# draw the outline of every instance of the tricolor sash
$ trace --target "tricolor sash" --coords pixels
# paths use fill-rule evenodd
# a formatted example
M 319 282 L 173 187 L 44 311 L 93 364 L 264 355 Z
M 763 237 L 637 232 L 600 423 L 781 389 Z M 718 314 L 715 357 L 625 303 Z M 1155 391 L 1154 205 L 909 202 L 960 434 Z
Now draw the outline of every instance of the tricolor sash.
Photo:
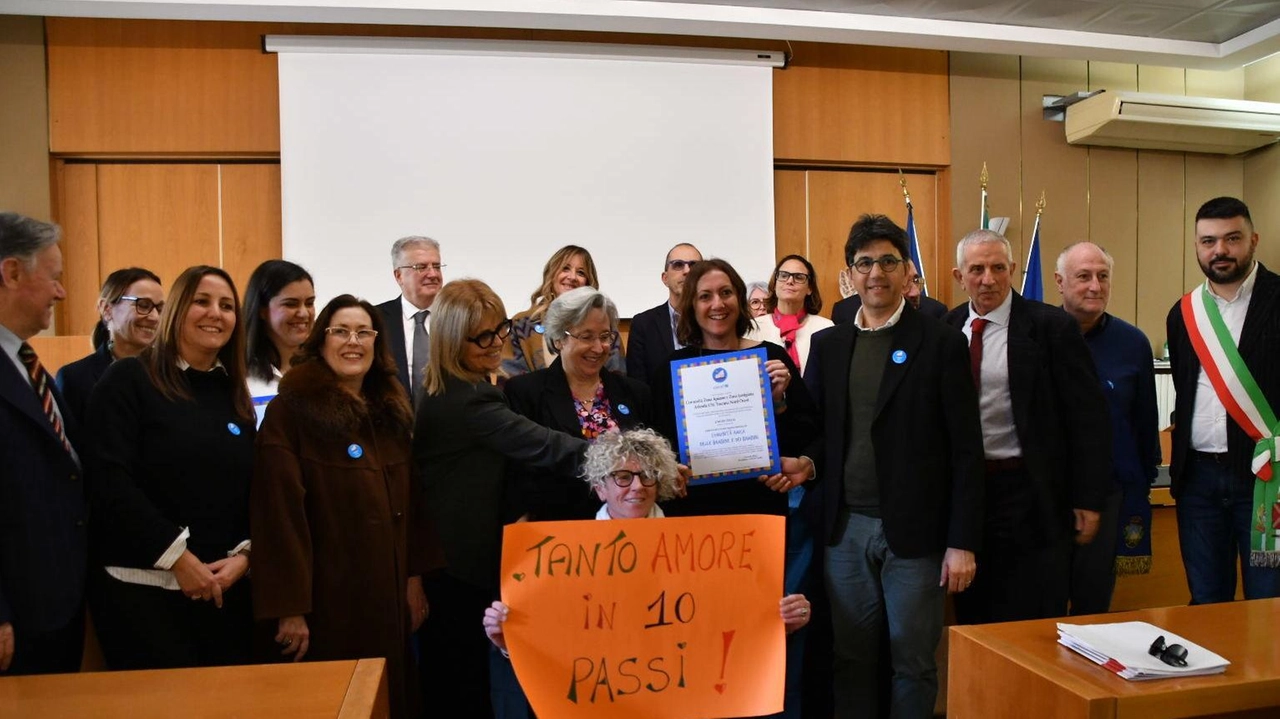
M 1255 476 L 1251 533 L 1251 550 L 1250 562 L 1253 566 L 1280 567 L 1280 552 L 1276 549 L 1280 534 L 1280 506 L 1277 502 L 1280 481 L 1273 481 L 1280 458 L 1277 453 L 1277 436 L 1280 431 L 1274 412 L 1243 359 L 1206 284 L 1184 295 L 1180 304 L 1181 314 L 1195 352 L 1220 401 L 1233 421 L 1256 443 L 1250 467 Z

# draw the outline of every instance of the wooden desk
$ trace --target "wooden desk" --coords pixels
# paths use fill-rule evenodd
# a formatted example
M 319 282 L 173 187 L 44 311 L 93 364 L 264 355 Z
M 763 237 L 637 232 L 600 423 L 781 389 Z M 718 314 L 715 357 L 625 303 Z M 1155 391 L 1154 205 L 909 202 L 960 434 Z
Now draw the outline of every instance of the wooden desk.
M 1190 607 L 1176 607 L 1070 618 L 1067 623 L 1090 624 L 1142 620 L 1190 639 L 1233 662 L 1223 675 L 1133 682 L 1123 679 L 1057 643 L 1056 620 L 1042 620 L 950 628 L 947 719 L 988 719 L 1034 717 L 1045 719 L 1087 717 L 1091 719 L 1221 716 L 1280 716 L 1280 641 L 1271 630 L 1280 625 L 1280 598 Z
M 0 678 L 0 715 L 11 717 L 125 719 L 209 719 L 231 717 L 242 719 L 296 719 L 324 717 L 330 719 L 385 719 L 390 715 L 384 658 L 360 660 L 193 669 L 104 672 Z

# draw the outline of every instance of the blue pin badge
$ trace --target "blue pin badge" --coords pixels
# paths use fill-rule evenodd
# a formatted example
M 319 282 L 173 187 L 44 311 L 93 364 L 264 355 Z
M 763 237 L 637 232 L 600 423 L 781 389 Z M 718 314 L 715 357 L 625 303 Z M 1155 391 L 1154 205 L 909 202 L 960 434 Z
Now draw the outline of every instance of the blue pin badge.
M 629 415 L 631 410 L 626 404 L 619 404 L 617 408 L 620 414 L 625 415 Z
M 892 361 L 896 364 L 904 364 L 907 358 L 907 353 L 903 350 L 899 349 L 894 351 L 891 356 Z
M 363 448 L 359 444 L 353 443 L 347 447 L 347 454 L 354 459 L 359 459 L 363 454 Z
M 227 428 L 230 434 L 234 436 L 239 436 L 241 433 L 241 429 L 238 425 L 233 422 L 229 422 L 227 425 Z
M 544 334 L 545 330 L 541 323 L 537 323 L 534 327 L 534 331 L 539 334 Z

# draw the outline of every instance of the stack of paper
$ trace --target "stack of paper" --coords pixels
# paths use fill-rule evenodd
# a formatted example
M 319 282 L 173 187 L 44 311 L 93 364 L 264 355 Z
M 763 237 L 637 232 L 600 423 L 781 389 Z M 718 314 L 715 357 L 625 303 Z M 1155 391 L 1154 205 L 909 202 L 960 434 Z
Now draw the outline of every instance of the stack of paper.
M 1058 623 L 1059 643 L 1073 650 L 1126 679 L 1135 680 L 1214 674 L 1223 673 L 1230 661 L 1182 637 L 1144 622 L 1123 622 L 1106 624 L 1080 625 Z M 1166 646 L 1179 644 L 1187 649 L 1186 667 L 1171 666 L 1148 652 L 1154 641 L 1163 635 Z

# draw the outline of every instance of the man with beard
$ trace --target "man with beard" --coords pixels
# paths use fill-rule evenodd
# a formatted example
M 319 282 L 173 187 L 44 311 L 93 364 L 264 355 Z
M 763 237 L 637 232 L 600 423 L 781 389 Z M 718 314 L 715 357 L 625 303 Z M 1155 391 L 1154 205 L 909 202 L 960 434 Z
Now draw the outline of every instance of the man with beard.
M 1277 503 L 1276 420 L 1271 403 L 1280 398 L 1280 373 L 1273 362 L 1280 356 L 1280 278 L 1253 259 L 1258 241 L 1247 206 L 1237 198 L 1219 197 L 1202 204 L 1196 215 L 1194 240 L 1198 263 L 1207 280 L 1176 303 L 1167 317 L 1167 330 L 1176 396 L 1171 466 L 1172 492 L 1175 498 L 1181 551 L 1193 604 L 1231 601 L 1235 596 L 1237 555 L 1241 562 L 1245 599 L 1280 597 L 1280 554 L 1277 550 L 1280 510 Z

